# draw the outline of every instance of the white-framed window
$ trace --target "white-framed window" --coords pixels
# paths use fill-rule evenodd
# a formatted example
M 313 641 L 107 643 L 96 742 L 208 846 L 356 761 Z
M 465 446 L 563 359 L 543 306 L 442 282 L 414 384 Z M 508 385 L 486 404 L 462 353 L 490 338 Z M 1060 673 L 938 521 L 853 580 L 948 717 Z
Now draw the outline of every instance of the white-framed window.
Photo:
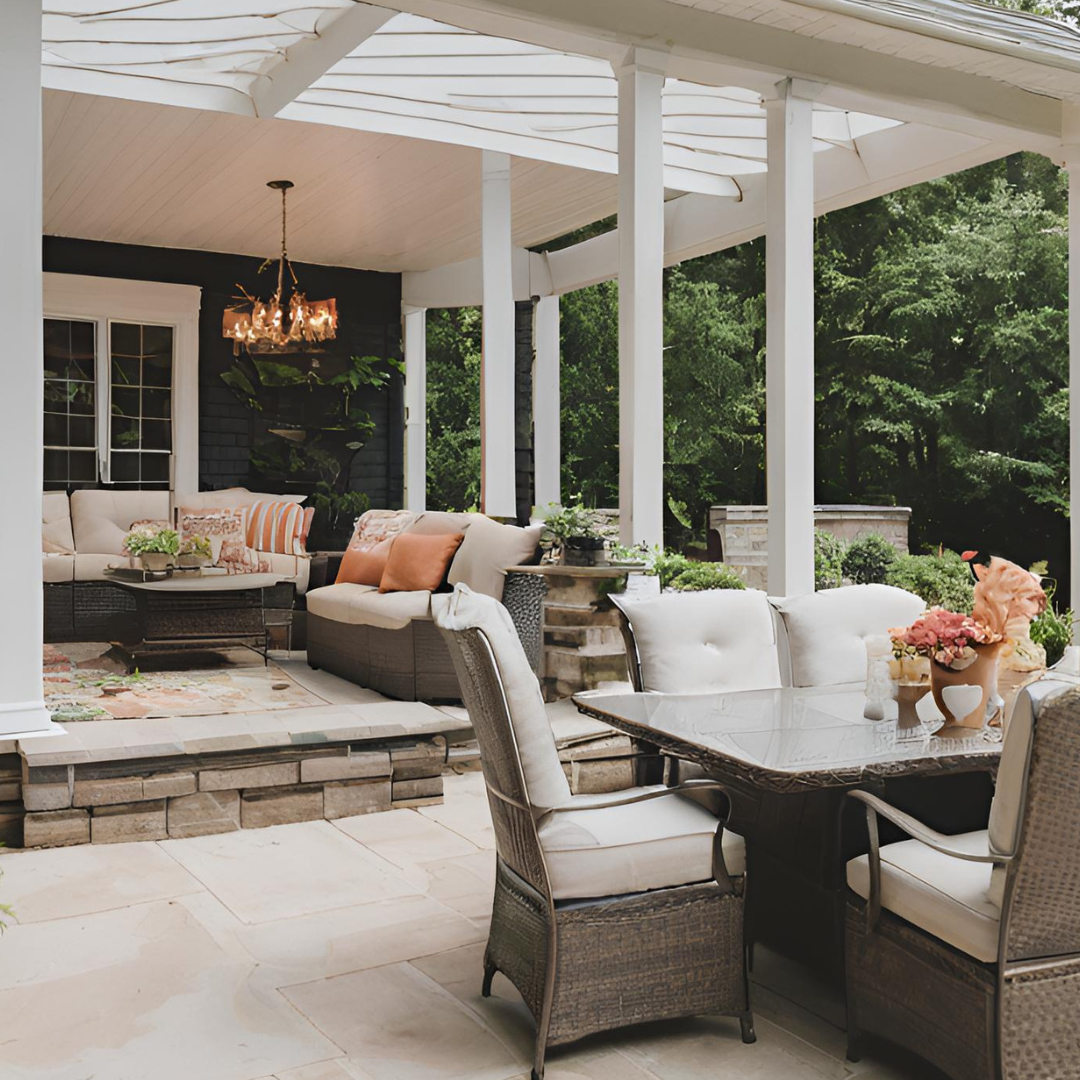
M 198 491 L 198 318 L 201 290 L 194 286 L 48 273 L 44 275 L 45 386 L 44 391 L 44 476 L 46 489 L 107 486 Z

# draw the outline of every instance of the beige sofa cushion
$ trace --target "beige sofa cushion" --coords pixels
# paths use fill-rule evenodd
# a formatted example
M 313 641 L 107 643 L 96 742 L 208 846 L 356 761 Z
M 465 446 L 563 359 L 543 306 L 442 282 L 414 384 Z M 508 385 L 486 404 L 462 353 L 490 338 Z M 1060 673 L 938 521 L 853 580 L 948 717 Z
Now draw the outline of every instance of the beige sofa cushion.
M 69 499 L 66 492 L 44 492 L 42 502 L 42 533 L 43 547 L 55 554 L 74 555 L 75 547 L 71 524 Z
M 124 555 L 123 541 L 133 521 L 168 519 L 169 496 L 167 491 L 137 491 L 102 489 L 76 490 L 70 497 L 71 515 L 76 554 Z
M 502 600 L 507 568 L 533 561 L 544 525 L 523 528 L 499 523 L 483 515 L 474 515 L 449 569 L 448 580 L 452 586 L 463 582 L 474 591 Z
M 668 593 L 646 600 L 634 601 L 618 596 L 611 597 L 631 622 L 637 645 L 645 690 L 669 693 L 705 693 L 775 688 L 781 685 L 773 612 L 765 593 L 758 590 L 719 590 L 702 592 Z
M 502 684 L 518 749 L 522 770 L 530 801 L 534 808 L 543 810 L 568 803 L 571 797 L 569 786 L 561 765 L 537 678 L 530 665 L 509 614 L 500 602 L 458 584 L 452 594 L 438 594 L 432 598 L 432 612 L 438 627 L 453 631 L 474 628 L 481 630 L 489 643 Z
M 574 796 L 568 805 L 582 809 L 563 809 L 546 817 L 540 824 L 538 831 L 556 900 L 620 895 L 711 880 L 713 876 L 712 851 L 719 820 L 699 804 L 675 795 L 636 804 L 588 809 L 595 796 Z M 722 846 L 728 874 L 741 875 L 745 869 L 745 845 L 741 837 L 725 831 Z M 607 801 L 657 789 L 636 788 L 601 797 Z
M 305 594 L 308 584 L 310 568 L 310 559 L 306 557 L 273 552 L 255 551 L 257 561 L 264 564 L 269 568 L 269 572 L 287 577 L 293 581 L 298 594 Z
M 71 582 L 74 577 L 75 556 L 68 554 L 43 554 L 42 558 L 43 578 L 43 583 L 64 583 Z
M 1001 909 L 990 897 L 992 864 L 960 860 L 933 850 L 915 839 L 886 845 L 881 848 L 881 897 L 882 907 L 980 961 L 991 962 L 997 959 Z M 869 857 L 864 855 L 847 863 L 847 883 L 860 897 L 869 897 Z M 951 837 L 951 845 L 972 853 L 988 854 L 988 833 L 983 830 Z
M 793 687 L 866 682 L 866 637 L 887 632 L 891 628 L 908 625 L 926 610 L 926 603 L 922 599 L 904 590 L 881 584 L 845 586 L 801 596 L 771 600 L 782 615 L 786 631 Z
M 375 587 L 350 583 L 338 583 L 313 590 L 307 594 L 307 609 L 310 614 L 337 622 L 355 625 L 368 625 L 390 630 L 402 629 L 415 619 L 426 619 L 430 617 L 431 593 L 426 591 L 399 592 L 380 594 Z
M 404 531 L 414 532 L 423 535 L 462 533 L 468 529 L 473 521 L 482 516 L 477 514 L 425 511 L 418 516 L 416 520 L 407 525 Z
M 177 494 L 174 501 L 175 505 L 199 510 L 220 509 L 248 506 L 258 501 L 269 501 L 301 503 L 308 497 L 303 494 L 272 494 L 252 492 L 241 486 L 219 490 Z
M 130 566 L 130 560 L 128 555 L 84 553 L 77 553 L 74 557 L 74 580 L 79 581 L 98 581 L 107 580 L 104 570 L 108 567 L 115 566 Z

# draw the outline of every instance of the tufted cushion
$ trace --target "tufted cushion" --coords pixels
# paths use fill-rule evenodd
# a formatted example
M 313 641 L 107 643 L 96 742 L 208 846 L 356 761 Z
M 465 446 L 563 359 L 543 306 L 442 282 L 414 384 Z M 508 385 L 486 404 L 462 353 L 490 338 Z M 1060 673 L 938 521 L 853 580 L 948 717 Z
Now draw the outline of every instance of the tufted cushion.
M 568 806 L 582 806 L 546 816 L 538 828 L 555 900 L 611 896 L 713 880 L 712 854 L 713 840 L 720 823 L 712 813 L 688 799 L 675 795 L 636 804 L 588 809 L 595 796 L 574 796 Z M 745 871 L 745 846 L 741 837 L 725 831 L 722 842 L 725 865 L 732 876 Z M 658 789 L 637 788 L 601 797 L 606 801 Z
M 133 521 L 167 519 L 169 512 L 169 495 L 167 491 L 139 491 L 96 489 L 84 489 L 73 492 L 70 498 L 71 516 L 76 553 L 82 554 L 125 556 L 123 541 Z M 80 576 L 76 567 L 76 579 Z
M 427 619 L 430 615 L 430 591 L 397 592 L 381 594 L 373 586 L 341 582 L 308 592 L 306 605 L 309 614 L 347 624 L 372 626 L 391 630 L 402 629 L 415 619 Z
M 438 626 L 449 631 L 480 628 L 490 645 L 503 687 L 530 801 L 534 808 L 545 809 L 562 805 L 571 799 L 570 789 L 561 765 L 539 685 L 508 613 L 501 603 L 458 584 L 452 594 L 432 596 L 432 613 Z
M 43 492 L 42 507 L 42 533 L 43 551 L 55 554 L 73 555 L 75 550 L 70 514 L 69 500 L 66 492 Z
M 715 590 L 702 592 L 666 593 L 652 599 L 636 601 L 613 595 L 612 600 L 623 610 L 632 626 L 639 654 L 644 690 L 668 693 L 703 693 L 771 688 L 781 686 L 773 614 L 765 593 L 758 590 Z
M 450 567 L 448 579 L 451 586 L 463 581 L 473 590 L 502 601 L 507 567 L 530 563 L 535 556 L 543 525 L 526 528 L 501 524 L 483 515 L 474 515 Z
M 908 840 L 883 846 L 881 850 L 881 895 L 882 907 L 980 961 L 991 962 L 997 959 L 1001 908 L 990 898 L 992 864 L 965 861 L 940 853 L 916 840 Z M 869 895 L 869 859 L 865 854 L 847 863 L 847 884 L 865 900 Z M 951 837 L 952 845 L 972 853 L 988 854 L 988 833 L 984 830 Z
M 42 558 L 43 578 L 43 583 L 64 583 L 71 582 L 74 577 L 75 556 L 71 554 L 43 554 Z
M 902 589 L 879 584 L 849 586 L 805 595 L 771 600 L 783 617 L 790 658 L 792 685 L 796 687 L 866 682 L 866 638 L 912 622 L 926 610 L 926 603 L 922 599 Z

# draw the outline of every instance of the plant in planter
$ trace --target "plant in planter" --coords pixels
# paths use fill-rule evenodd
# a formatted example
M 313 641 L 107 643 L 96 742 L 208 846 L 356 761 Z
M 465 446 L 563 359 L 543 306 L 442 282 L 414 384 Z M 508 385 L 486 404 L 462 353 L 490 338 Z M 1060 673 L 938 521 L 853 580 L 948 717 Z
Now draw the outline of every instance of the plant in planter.
M 180 543 L 179 535 L 175 530 L 147 524 L 134 527 L 125 537 L 124 546 L 131 555 L 140 559 L 145 570 L 157 572 L 164 571 L 174 564 L 175 559 L 179 553 Z
M 213 556 L 210 538 L 206 536 L 192 535 L 184 540 L 179 551 L 179 566 L 198 567 L 209 565 L 213 562 Z
M 604 564 L 604 540 L 598 533 L 589 512 L 580 504 L 568 507 L 560 507 L 555 504 L 550 504 L 545 515 L 543 539 L 553 547 L 560 549 L 560 562 L 565 565 L 592 566 Z

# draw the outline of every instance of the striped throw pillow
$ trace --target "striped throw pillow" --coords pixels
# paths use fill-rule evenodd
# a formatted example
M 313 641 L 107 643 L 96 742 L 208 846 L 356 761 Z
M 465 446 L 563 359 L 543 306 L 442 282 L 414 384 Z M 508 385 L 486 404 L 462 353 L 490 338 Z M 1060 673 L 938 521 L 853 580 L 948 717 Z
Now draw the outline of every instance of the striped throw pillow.
M 305 521 L 306 515 L 305 509 L 293 502 L 277 501 L 257 501 L 248 506 L 247 545 L 261 552 L 300 555 L 306 555 L 304 544 L 306 539 Z

